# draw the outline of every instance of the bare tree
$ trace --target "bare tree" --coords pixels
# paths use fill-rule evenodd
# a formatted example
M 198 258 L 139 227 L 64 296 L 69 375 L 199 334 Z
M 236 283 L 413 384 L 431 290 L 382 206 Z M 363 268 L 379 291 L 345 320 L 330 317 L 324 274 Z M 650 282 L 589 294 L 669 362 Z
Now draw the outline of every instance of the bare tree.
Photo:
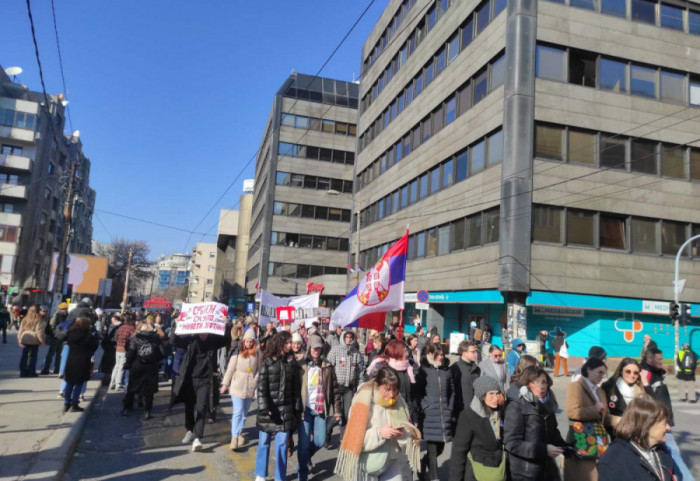
M 129 256 L 129 251 L 132 250 L 132 254 L 130 280 L 130 285 L 136 286 L 143 283 L 153 275 L 149 269 L 154 263 L 148 260 L 150 250 L 145 241 L 130 241 L 120 238 L 109 244 L 99 244 L 95 250 L 95 254 L 101 256 L 108 257 L 108 277 L 113 279 L 113 284 L 109 304 L 118 306 L 122 298 Z

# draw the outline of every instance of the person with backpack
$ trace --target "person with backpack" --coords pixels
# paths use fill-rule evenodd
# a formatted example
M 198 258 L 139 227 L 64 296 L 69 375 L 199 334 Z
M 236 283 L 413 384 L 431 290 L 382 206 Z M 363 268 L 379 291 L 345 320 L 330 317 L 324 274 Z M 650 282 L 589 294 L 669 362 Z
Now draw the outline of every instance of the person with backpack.
M 691 349 L 689 344 L 682 344 L 682 349 L 678 352 L 677 359 L 678 370 L 676 376 L 679 381 L 679 390 L 682 395 L 681 402 L 686 402 L 689 400 L 692 404 L 697 402 L 695 387 L 695 375 L 698 359 L 697 354 Z
M 147 323 L 140 325 L 140 331 L 129 341 L 126 353 L 125 368 L 129 370 L 130 376 L 126 394 L 123 400 L 123 416 L 127 415 L 129 411 L 133 409 L 133 401 L 136 394 L 143 400 L 145 411 L 145 420 L 151 419 L 151 412 L 154 394 L 158 391 L 158 376 L 160 363 L 164 356 L 161 343 L 161 339 L 157 331 Z
M 37 377 L 36 366 L 39 346 L 45 344 L 45 335 L 44 324 L 39 314 L 40 306 L 32 306 L 28 311 L 26 315 L 21 322 L 17 338 L 19 346 L 22 348 L 22 353 L 19 367 L 20 377 Z
M 63 340 L 58 340 L 54 331 L 55 331 L 56 326 L 66 320 L 67 316 L 67 304 L 64 302 L 59 304 L 58 308 L 47 324 L 46 322 L 45 329 L 46 341 L 49 348 L 45 357 L 41 373 L 43 375 L 49 375 L 52 359 L 54 362 L 54 367 L 53 374 L 58 374 L 61 361 L 61 351 L 63 346 Z

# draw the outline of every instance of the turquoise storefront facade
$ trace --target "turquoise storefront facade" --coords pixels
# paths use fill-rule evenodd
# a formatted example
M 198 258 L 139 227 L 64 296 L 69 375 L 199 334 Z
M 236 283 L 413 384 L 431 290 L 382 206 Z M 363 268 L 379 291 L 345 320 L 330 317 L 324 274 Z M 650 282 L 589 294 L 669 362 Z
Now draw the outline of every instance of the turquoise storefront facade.
M 560 331 L 565 331 L 571 356 L 586 356 L 589 348 L 594 345 L 603 346 L 610 356 L 622 356 L 639 357 L 644 335 L 649 334 L 663 352 L 665 357 L 672 357 L 674 350 L 674 329 L 668 314 L 668 301 L 635 299 L 537 291 L 532 291 L 526 300 L 528 321 L 527 331 L 529 340 L 534 340 L 541 329 L 546 329 L 552 338 Z M 494 332 L 494 343 L 501 344 L 501 327 L 506 321 L 506 307 L 501 293 L 495 289 L 474 291 L 451 291 L 429 292 L 430 308 L 440 313 L 443 323 L 443 336 L 448 337 L 451 332 L 467 332 L 468 320 L 481 316 L 490 324 Z M 680 328 L 680 343 L 700 344 L 700 327 L 695 325 Z M 414 295 L 406 294 L 407 316 L 411 315 Z M 700 317 L 700 305 L 691 303 L 691 315 L 695 318 Z M 427 326 L 431 328 L 430 321 L 434 316 L 428 319 Z

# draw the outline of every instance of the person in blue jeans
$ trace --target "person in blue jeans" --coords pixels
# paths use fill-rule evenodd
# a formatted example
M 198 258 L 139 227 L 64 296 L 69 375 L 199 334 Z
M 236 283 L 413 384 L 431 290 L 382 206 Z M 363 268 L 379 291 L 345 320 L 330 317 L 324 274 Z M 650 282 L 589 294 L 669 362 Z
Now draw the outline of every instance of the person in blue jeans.
M 299 370 L 286 360 L 292 348 L 292 335 L 285 330 L 273 335 L 266 343 L 262 361 L 258 376 L 257 396 L 258 406 L 256 424 L 259 431 L 259 438 L 255 469 L 256 481 L 264 481 L 267 476 L 270 447 L 273 437 L 275 442 L 275 481 L 282 481 L 286 480 L 287 460 L 287 448 L 289 433 L 296 428 L 302 415 L 301 386 Z
M 301 398 L 304 409 L 303 421 L 299 427 L 298 469 L 299 481 L 304 481 L 308 479 L 310 469 L 313 465 L 311 459 L 315 453 L 323 447 L 326 441 L 326 419 L 333 414 L 339 422 L 342 412 L 340 392 L 334 368 L 321 354 L 323 347 L 323 340 L 318 336 L 312 335 L 309 339 L 309 351 L 302 365 Z

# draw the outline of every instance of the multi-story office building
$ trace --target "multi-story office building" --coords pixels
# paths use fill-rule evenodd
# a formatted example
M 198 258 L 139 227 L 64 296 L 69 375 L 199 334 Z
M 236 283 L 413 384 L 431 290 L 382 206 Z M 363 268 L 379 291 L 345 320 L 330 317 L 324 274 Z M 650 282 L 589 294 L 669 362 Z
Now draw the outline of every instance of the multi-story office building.
M 392 0 L 364 44 L 358 128 L 358 155 L 355 168 L 356 208 L 361 211 L 361 264 L 369 267 L 410 224 L 406 300 L 415 301 L 415 291 L 429 290 L 430 309 L 424 319 L 446 336 L 453 331 L 466 332 L 471 321 L 491 323 L 497 342 L 507 321 L 515 322 L 515 331 L 532 340 L 540 329 L 568 332 L 572 355 L 585 355 L 590 344 L 603 344 L 611 355 L 637 355 L 643 334 L 651 334 L 664 350 L 673 351 L 673 332 L 668 319 L 668 302 L 673 299 L 674 256 L 685 239 L 700 232 L 700 133 L 700 4 L 684 1 L 666 3 L 644 0 L 568 0 L 527 2 L 499 0 Z M 687 282 L 681 300 L 700 301 L 700 243 L 684 251 L 679 270 Z M 700 315 L 699 306 L 692 304 L 693 315 Z M 681 340 L 687 339 L 688 329 L 681 329 Z
M 188 284 L 191 254 L 175 253 L 169 256 L 162 256 L 157 261 L 158 268 L 157 275 L 158 275 L 157 288 L 162 290 L 177 286 L 184 286 Z
M 217 259 L 217 245 L 213 243 L 207 243 L 199 242 L 194 249 L 190 261 L 190 267 L 188 297 L 188 302 L 208 302 L 216 300 L 214 296 Z
M 78 201 L 73 211 L 73 232 L 69 246 L 69 253 L 91 253 L 92 215 L 95 199 L 95 191 L 89 187 L 90 162 L 84 156 L 77 132 L 69 138 L 63 135 L 65 120 L 62 96 L 49 95 L 47 103 L 43 93 L 32 91 L 25 86 L 12 81 L 0 67 L 0 257 L 0 284 L 12 287 L 19 296 L 15 302 L 47 302 L 52 254 L 60 249 L 65 235 L 63 211 L 68 174 L 72 162 L 80 161 L 75 185 Z
M 305 294 L 308 288 L 322 290 L 322 298 L 332 306 L 346 293 L 347 255 L 349 245 L 353 184 L 352 178 L 355 155 L 358 85 L 354 83 L 293 73 L 283 84 L 275 96 L 257 158 L 247 274 L 248 293 L 255 293 L 257 287 L 282 295 Z

